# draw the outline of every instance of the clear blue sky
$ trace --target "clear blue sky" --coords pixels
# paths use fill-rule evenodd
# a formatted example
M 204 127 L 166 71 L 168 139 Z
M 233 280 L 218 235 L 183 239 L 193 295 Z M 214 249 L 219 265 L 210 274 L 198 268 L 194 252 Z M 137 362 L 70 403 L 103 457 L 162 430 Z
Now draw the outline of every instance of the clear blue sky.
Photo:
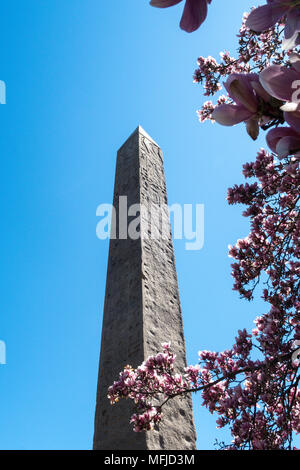
M 248 222 L 242 218 L 240 208 L 227 206 L 226 187 L 242 181 L 241 164 L 254 158 L 257 150 L 264 142 L 263 136 L 256 144 L 249 141 L 242 126 L 228 129 L 210 123 L 200 124 L 195 113 L 203 101 L 200 86 L 193 84 L 192 77 L 198 55 L 217 55 L 221 49 L 235 50 L 236 39 L 233 33 L 238 30 L 242 14 L 254 3 L 248 0 L 212 1 L 208 19 L 200 30 L 189 36 L 178 28 L 183 4 L 166 10 L 151 9 L 147 0 L 50 0 L 11 0 L 1 2 L 1 41 L 0 78 L 7 84 L 7 104 L 0 107 L 1 197 L 1 301 L 0 338 L 7 344 L 7 365 L 0 367 L 0 449 L 91 449 L 102 314 L 109 242 L 96 239 L 96 208 L 101 203 L 111 203 L 112 197 L 116 150 L 140 123 L 164 150 L 169 203 L 205 203 L 205 246 L 200 252 L 185 251 L 184 241 L 176 241 L 175 246 L 189 363 L 197 363 L 199 349 L 220 350 L 231 347 L 237 328 L 252 327 L 255 316 L 265 311 L 261 302 L 249 304 L 233 292 L 227 246 L 248 233 Z M 212 449 L 215 438 L 222 439 L 223 434 L 216 430 L 215 419 L 200 407 L 201 398 L 195 398 L 195 413 L 199 449 Z

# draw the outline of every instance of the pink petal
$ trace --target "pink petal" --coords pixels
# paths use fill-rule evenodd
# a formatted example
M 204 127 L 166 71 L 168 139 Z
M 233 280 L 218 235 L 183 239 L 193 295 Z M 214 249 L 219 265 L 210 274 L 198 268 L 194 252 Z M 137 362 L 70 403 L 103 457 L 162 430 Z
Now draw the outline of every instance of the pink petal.
M 238 104 L 241 104 L 248 109 L 254 114 L 257 110 L 258 106 L 258 102 L 254 93 L 253 88 L 251 84 L 251 80 L 258 80 L 258 76 L 254 74 L 231 74 L 225 83 L 225 87 L 228 92 L 230 97 Z
M 181 2 L 183 0 L 151 0 L 150 5 L 156 7 L 161 8 L 165 8 L 173 6 Z
M 212 118 L 217 122 L 222 125 L 227 126 L 232 126 L 239 123 L 247 120 L 252 117 L 253 113 L 247 109 L 243 106 L 240 105 L 224 104 L 215 108 L 212 114 Z
M 291 101 L 291 97 L 295 89 L 292 86 L 295 81 L 300 79 L 300 74 L 296 71 L 292 69 L 288 69 L 277 65 L 274 65 L 267 68 L 261 72 L 259 78 L 262 85 L 267 92 L 272 96 L 280 100 L 287 101 Z
M 296 71 L 300 73 L 300 55 L 298 53 L 292 52 L 289 57 L 289 60 L 292 65 L 292 66 Z
M 298 132 L 300 133 L 300 112 L 285 112 L 284 115 L 284 117 L 287 123 L 294 129 Z
M 207 0 L 186 0 L 186 2 L 180 24 L 180 27 L 187 32 L 192 32 L 198 29 L 201 24 L 203 23 L 206 18 L 207 14 Z
M 282 50 L 291 50 L 293 49 L 300 44 L 299 37 L 299 33 L 295 31 L 294 35 L 289 38 L 285 38 L 284 36 L 282 43 Z
M 288 11 L 289 7 L 279 6 L 277 5 L 272 7 L 272 3 L 268 5 L 260 6 L 251 12 L 246 22 L 246 26 L 252 30 L 256 32 L 262 32 L 274 26 L 285 14 Z
M 287 16 L 285 30 L 285 38 L 288 39 L 294 36 L 294 34 L 300 30 L 300 18 L 299 9 L 297 8 L 293 8 L 288 14 Z
M 268 145 L 270 149 L 274 152 L 276 152 L 277 145 L 280 140 L 285 137 L 300 137 L 300 136 L 295 130 L 290 127 L 279 127 L 277 128 L 272 129 L 267 133 L 266 140 Z
M 250 118 L 246 123 L 246 129 L 249 136 L 254 140 L 256 140 L 259 134 L 259 126 L 258 122 L 257 117 L 252 117 L 254 118 Z
M 261 98 L 266 102 L 269 102 L 271 98 L 271 97 L 268 92 L 264 89 L 259 81 L 254 81 L 256 82 L 251 81 L 251 85 L 255 91 L 257 95 Z
M 276 154 L 277 152 L 279 158 L 284 158 L 291 154 L 292 154 L 300 150 L 300 135 L 297 137 L 284 137 L 280 139 L 276 147 Z

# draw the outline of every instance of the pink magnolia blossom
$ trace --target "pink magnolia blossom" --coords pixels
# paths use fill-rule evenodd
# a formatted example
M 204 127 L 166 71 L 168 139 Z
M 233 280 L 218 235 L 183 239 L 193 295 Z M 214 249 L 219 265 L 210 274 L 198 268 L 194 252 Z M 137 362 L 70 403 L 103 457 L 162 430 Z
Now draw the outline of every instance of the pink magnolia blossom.
M 258 33 L 268 30 L 272 27 L 284 17 L 286 17 L 285 32 L 285 38 L 284 49 L 291 49 L 299 44 L 300 22 L 300 2 L 297 0 L 267 0 L 267 4 L 254 9 L 250 14 L 246 23 L 246 26 Z
M 213 57 L 210 56 L 206 58 L 201 56 L 197 59 L 198 67 L 194 73 L 194 82 L 203 85 L 203 96 L 212 96 L 222 90 L 221 79 L 232 74 L 247 74 L 254 70 L 258 73 L 265 69 L 270 63 L 282 65 L 288 56 L 287 52 L 281 50 L 282 38 L 282 30 L 279 24 L 264 33 L 257 35 L 250 31 L 246 26 L 246 22 L 249 15 L 244 13 L 241 27 L 238 34 L 238 38 L 239 46 L 237 52 L 237 57 L 235 57 L 227 50 L 220 52 L 221 61 L 219 62 Z M 199 111 L 197 111 L 201 122 L 208 120 L 214 122 L 212 115 L 216 105 L 211 101 L 205 103 Z M 217 105 L 224 104 L 230 100 L 219 96 Z M 277 110 L 278 124 L 281 124 L 282 113 Z M 223 103 L 218 102 L 222 98 Z
M 208 4 L 210 4 L 212 0 L 186 0 L 184 9 L 180 24 L 180 27 L 187 32 L 192 32 L 198 29 L 205 20 L 207 15 L 207 8 Z M 165 8 L 173 6 L 181 2 L 183 0 L 151 0 L 150 5 L 160 8 Z
M 280 108 L 284 113 L 284 118 L 289 125 L 299 132 L 300 132 L 300 56 L 297 54 L 292 54 L 290 61 L 292 66 L 289 68 L 276 65 L 272 65 L 261 72 L 260 77 L 260 82 L 266 91 L 272 96 L 279 100 L 287 102 Z
M 273 152 L 277 154 L 280 159 L 296 153 L 300 152 L 300 134 L 290 127 L 277 127 L 269 131 L 266 138 L 268 146 Z
M 245 122 L 247 127 L 247 131 L 251 138 L 255 140 L 257 138 L 259 131 L 259 124 L 266 119 L 263 114 L 262 102 L 266 104 L 270 101 L 271 97 L 260 84 L 258 74 L 242 74 L 232 73 L 229 77 L 224 85 L 230 97 L 236 104 L 222 104 L 214 109 L 212 116 L 213 119 L 220 124 L 226 126 L 232 126 L 241 122 Z

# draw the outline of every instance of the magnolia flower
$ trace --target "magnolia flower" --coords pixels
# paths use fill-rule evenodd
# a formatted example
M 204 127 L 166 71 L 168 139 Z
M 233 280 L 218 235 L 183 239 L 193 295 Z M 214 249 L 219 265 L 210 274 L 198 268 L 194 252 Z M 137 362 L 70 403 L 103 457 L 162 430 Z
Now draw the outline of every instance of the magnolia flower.
M 192 32 L 198 29 L 205 20 L 207 15 L 207 5 L 211 3 L 212 0 L 186 0 L 184 9 L 180 24 L 180 27 L 184 30 L 188 32 Z M 151 0 L 150 5 L 160 8 L 165 8 L 173 6 L 181 2 L 183 0 Z
M 246 26 L 258 33 L 262 32 L 275 26 L 276 23 L 281 20 L 281 18 L 286 17 L 285 34 L 285 40 L 283 44 L 283 49 L 291 49 L 300 43 L 299 39 L 300 27 L 300 4 L 299 0 L 267 0 L 267 5 L 261 6 L 251 12 L 246 22 Z
M 245 121 L 248 133 L 254 141 L 258 136 L 260 123 L 263 118 L 261 111 L 261 102 L 269 102 L 271 98 L 270 96 L 261 85 L 257 74 L 235 74 L 231 74 L 224 85 L 230 97 L 236 104 L 223 104 L 216 107 L 212 114 L 212 118 L 221 125 L 231 126 Z
M 280 159 L 296 153 L 300 151 L 300 134 L 290 127 L 277 127 L 269 131 L 266 137 L 267 143 L 271 150 L 277 154 Z
M 268 67 L 260 73 L 260 83 L 269 94 L 279 100 L 287 102 L 280 108 L 284 113 L 284 117 L 287 123 L 300 133 L 300 56 L 295 53 L 291 55 L 290 60 L 292 67 L 290 68 L 282 67 L 278 65 L 273 65 Z

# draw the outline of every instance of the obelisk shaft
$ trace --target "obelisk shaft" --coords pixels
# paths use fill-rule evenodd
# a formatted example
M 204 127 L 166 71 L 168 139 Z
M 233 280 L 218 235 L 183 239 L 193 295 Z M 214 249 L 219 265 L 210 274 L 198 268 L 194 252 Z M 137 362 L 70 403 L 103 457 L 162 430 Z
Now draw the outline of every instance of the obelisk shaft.
M 178 370 L 182 371 L 186 364 L 185 346 L 179 295 L 169 216 L 165 214 L 163 227 L 165 232 L 161 234 L 161 212 L 153 212 L 153 206 L 162 206 L 167 204 L 166 188 L 162 153 L 159 147 L 140 126 L 118 151 L 115 181 L 114 202 L 117 218 L 117 239 L 111 239 L 110 244 L 104 309 L 95 420 L 94 449 L 121 450 L 196 449 L 196 438 L 193 418 L 191 397 L 179 398 L 170 401 L 165 410 L 164 417 L 158 429 L 145 433 L 134 433 L 129 421 L 134 408 L 129 401 L 121 400 L 118 404 L 111 406 L 107 397 L 107 389 L 118 377 L 119 372 L 128 364 L 136 367 L 147 357 L 160 351 L 162 342 L 170 342 L 175 353 Z M 119 239 L 119 196 L 127 196 L 127 205 L 141 204 L 148 214 L 151 212 L 151 223 L 148 215 L 142 211 L 140 223 L 141 236 L 136 239 Z M 133 220 L 129 216 L 128 225 Z

